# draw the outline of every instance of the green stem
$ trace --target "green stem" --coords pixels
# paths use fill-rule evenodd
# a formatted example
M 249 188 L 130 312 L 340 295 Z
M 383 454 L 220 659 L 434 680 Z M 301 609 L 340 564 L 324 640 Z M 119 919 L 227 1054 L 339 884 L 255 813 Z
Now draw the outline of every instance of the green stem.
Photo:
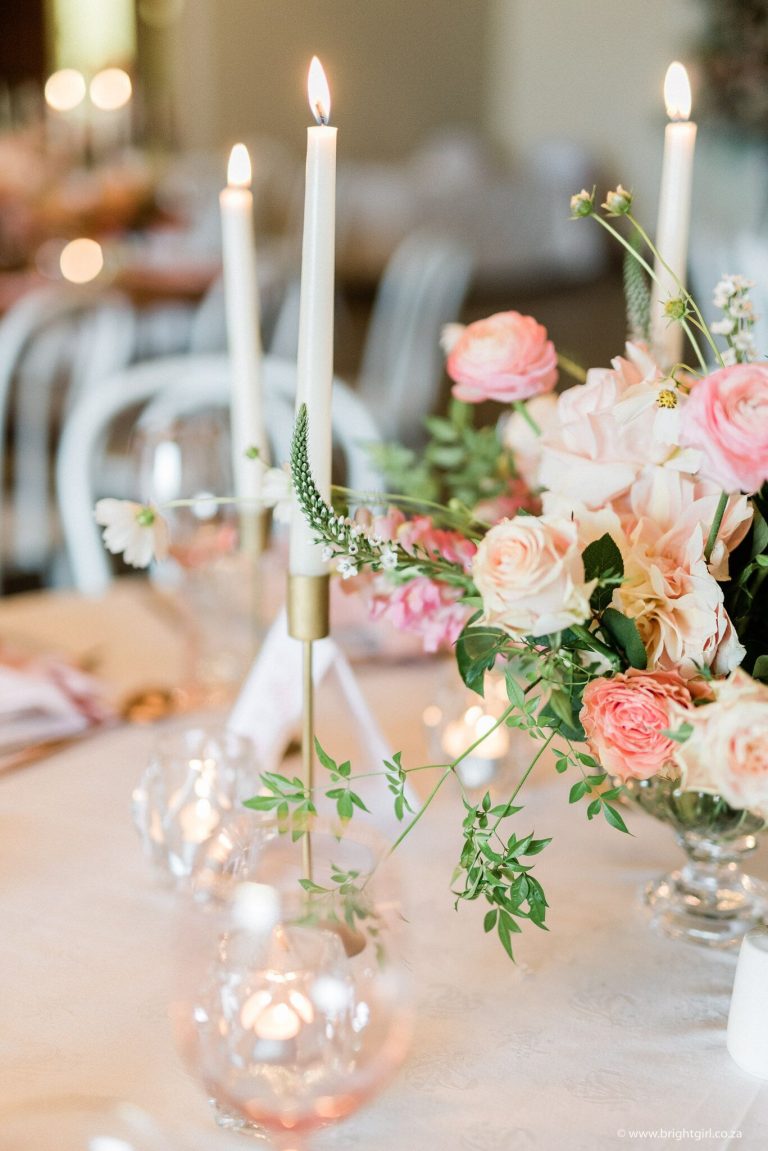
M 674 281 L 686 303 L 692 308 L 698 320 L 700 328 L 715 356 L 718 363 L 723 366 L 722 356 L 697 304 L 695 299 L 668 264 L 662 255 L 650 239 L 646 231 L 635 219 L 630 212 L 626 214 L 628 218 L 657 260 Z M 687 330 L 688 338 L 692 340 L 691 334 Z
M 729 493 L 722 491 L 720 497 L 706 543 L 704 554 L 705 562 L 709 562 L 722 522 L 729 499 Z
M 620 661 L 618 655 L 609 647 L 601 641 L 583 625 L 571 625 L 570 630 L 585 641 L 591 649 L 595 650 L 606 657 L 614 666 L 618 666 Z
M 332 492 L 345 497 L 360 505 L 380 505 L 385 503 L 400 504 L 432 509 L 440 512 L 444 518 L 460 523 L 476 523 L 486 527 L 484 521 L 476 519 L 467 508 L 463 514 L 438 502 L 425 499 L 387 492 L 359 491 L 340 485 L 332 485 Z
M 540 427 L 528 410 L 526 404 L 522 401 L 514 401 L 513 406 L 514 410 L 522 417 L 536 436 L 541 436 L 542 432 Z
M 387 853 L 387 857 L 391 855 L 403 841 L 420 820 L 433 800 L 445 781 L 453 773 L 453 767 L 451 764 L 439 778 L 413 819 L 401 833 L 389 849 Z
M 578 382 L 582 383 L 586 382 L 587 376 L 586 370 L 573 360 L 559 352 L 557 356 L 558 365 L 567 373 Z

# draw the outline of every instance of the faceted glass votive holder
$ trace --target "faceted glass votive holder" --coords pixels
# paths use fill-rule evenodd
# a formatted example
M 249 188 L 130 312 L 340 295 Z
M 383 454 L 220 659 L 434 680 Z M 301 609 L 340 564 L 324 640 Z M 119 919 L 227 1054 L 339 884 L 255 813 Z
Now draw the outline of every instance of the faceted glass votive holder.
M 133 818 L 146 854 L 158 873 L 178 885 L 184 885 L 192 873 L 201 848 L 240 804 L 259 790 L 259 783 L 254 750 L 250 741 L 220 726 L 198 726 L 161 735 L 156 743 L 147 766 L 133 792 L 132 803 Z

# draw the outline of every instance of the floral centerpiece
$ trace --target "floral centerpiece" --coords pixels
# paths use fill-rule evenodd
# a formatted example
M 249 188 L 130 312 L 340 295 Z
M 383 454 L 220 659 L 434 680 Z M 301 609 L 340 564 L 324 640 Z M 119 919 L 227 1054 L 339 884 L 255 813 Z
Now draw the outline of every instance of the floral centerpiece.
M 760 894 L 733 862 L 768 818 L 768 497 L 768 364 L 755 361 L 749 284 L 737 276 L 724 277 L 714 295 L 724 317 L 709 330 L 693 297 L 683 288 L 665 304 L 669 322 L 684 325 L 694 363 L 659 365 L 648 348 L 648 255 L 659 256 L 632 214 L 632 196 L 619 185 L 598 209 L 594 193 L 580 192 L 570 202 L 574 218 L 595 220 L 625 246 L 629 339 L 624 356 L 585 374 L 559 356 L 542 325 L 513 311 L 444 334 L 454 402 L 449 418 L 431 422 L 431 445 L 419 460 L 390 449 L 380 461 L 390 475 L 410 476 L 390 505 L 358 495 L 355 516 L 341 514 L 320 497 L 308 464 L 306 411 L 297 420 L 291 462 L 295 498 L 342 577 L 368 597 L 374 615 L 420 633 L 428 650 L 452 646 L 463 683 L 481 694 L 490 669 L 504 674 L 508 704 L 493 725 L 452 762 L 435 766 L 435 783 L 420 810 L 411 811 L 405 786 L 410 770 L 399 754 L 383 768 L 405 838 L 464 759 L 501 724 L 523 729 L 532 739 L 532 759 L 507 797 L 470 794 L 461 784 L 463 843 L 452 886 L 457 899 L 486 901 L 485 926 L 512 956 L 512 939 L 526 920 L 543 928 L 548 904 L 533 864 L 551 840 L 533 838 L 521 823 L 521 791 L 538 763 L 572 777 L 569 801 L 624 833 L 627 797 L 673 824 L 694 861 L 650 893 L 673 931 L 718 944 L 729 942 L 765 911 Z M 270 773 L 250 806 L 284 815 L 313 811 L 315 797 L 300 780 Z M 346 820 L 362 805 L 349 763 L 338 764 L 319 748 L 329 779 L 322 787 Z M 488 399 L 505 406 L 501 443 L 494 430 L 474 428 L 471 405 Z M 157 530 L 157 514 L 146 507 L 135 514 L 145 533 Z M 574 385 L 555 395 L 559 367 L 577 377 Z M 625 217 L 633 233 L 625 237 L 616 218 Z

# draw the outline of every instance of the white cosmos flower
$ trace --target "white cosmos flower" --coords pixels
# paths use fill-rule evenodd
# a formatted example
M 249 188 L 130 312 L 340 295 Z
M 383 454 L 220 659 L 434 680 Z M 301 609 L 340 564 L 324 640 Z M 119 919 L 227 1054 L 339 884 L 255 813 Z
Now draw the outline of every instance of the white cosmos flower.
M 137 568 L 148 567 L 153 558 L 160 560 L 167 558 L 169 547 L 169 532 L 167 522 L 153 507 L 126 500 L 107 498 L 98 501 L 95 508 L 95 518 L 97 523 L 104 528 L 103 535 L 104 544 L 112 554 L 122 554 L 126 563 Z

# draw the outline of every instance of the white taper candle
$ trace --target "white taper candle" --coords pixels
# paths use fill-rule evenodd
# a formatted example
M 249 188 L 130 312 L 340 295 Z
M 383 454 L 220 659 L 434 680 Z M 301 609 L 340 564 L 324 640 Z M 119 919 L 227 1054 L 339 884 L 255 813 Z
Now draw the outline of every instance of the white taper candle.
M 228 186 L 220 193 L 224 290 L 231 379 L 231 432 L 234 486 L 236 495 L 243 500 L 259 498 L 261 477 L 268 460 L 268 447 L 265 429 L 261 380 L 260 308 L 256 264 L 250 158 L 244 144 L 236 144 L 232 150 L 228 170 Z M 255 446 L 260 452 L 260 460 L 248 459 L 247 452 Z
M 671 122 L 666 126 L 656 239 L 656 247 L 671 271 L 664 268 L 657 257 L 654 266 L 657 281 L 653 286 L 651 316 L 651 345 L 661 367 L 668 368 L 681 360 L 683 352 L 683 330 L 680 323 L 665 316 L 663 307 L 671 297 L 679 296 L 680 290 L 675 277 L 685 286 L 686 280 L 694 153 L 697 127 L 689 118 L 691 109 L 690 86 L 685 68 L 675 61 L 666 72 L 664 91 L 667 113 Z
M 332 433 L 331 426 L 331 398 L 333 374 L 335 235 L 336 129 L 329 126 L 330 95 L 321 64 L 315 56 L 310 67 L 308 89 L 310 106 L 318 123 L 308 128 L 297 379 L 297 411 L 301 404 L 307 404 L 309 427 L 309 458 L 314 478 L 324 498 L 330 498 Z M 293 575 L 323 575 L 328 568 L 322 559 L 321 548 L 313 542 L 315 533 L 296 508 L 291 524 L 290 571 Z

